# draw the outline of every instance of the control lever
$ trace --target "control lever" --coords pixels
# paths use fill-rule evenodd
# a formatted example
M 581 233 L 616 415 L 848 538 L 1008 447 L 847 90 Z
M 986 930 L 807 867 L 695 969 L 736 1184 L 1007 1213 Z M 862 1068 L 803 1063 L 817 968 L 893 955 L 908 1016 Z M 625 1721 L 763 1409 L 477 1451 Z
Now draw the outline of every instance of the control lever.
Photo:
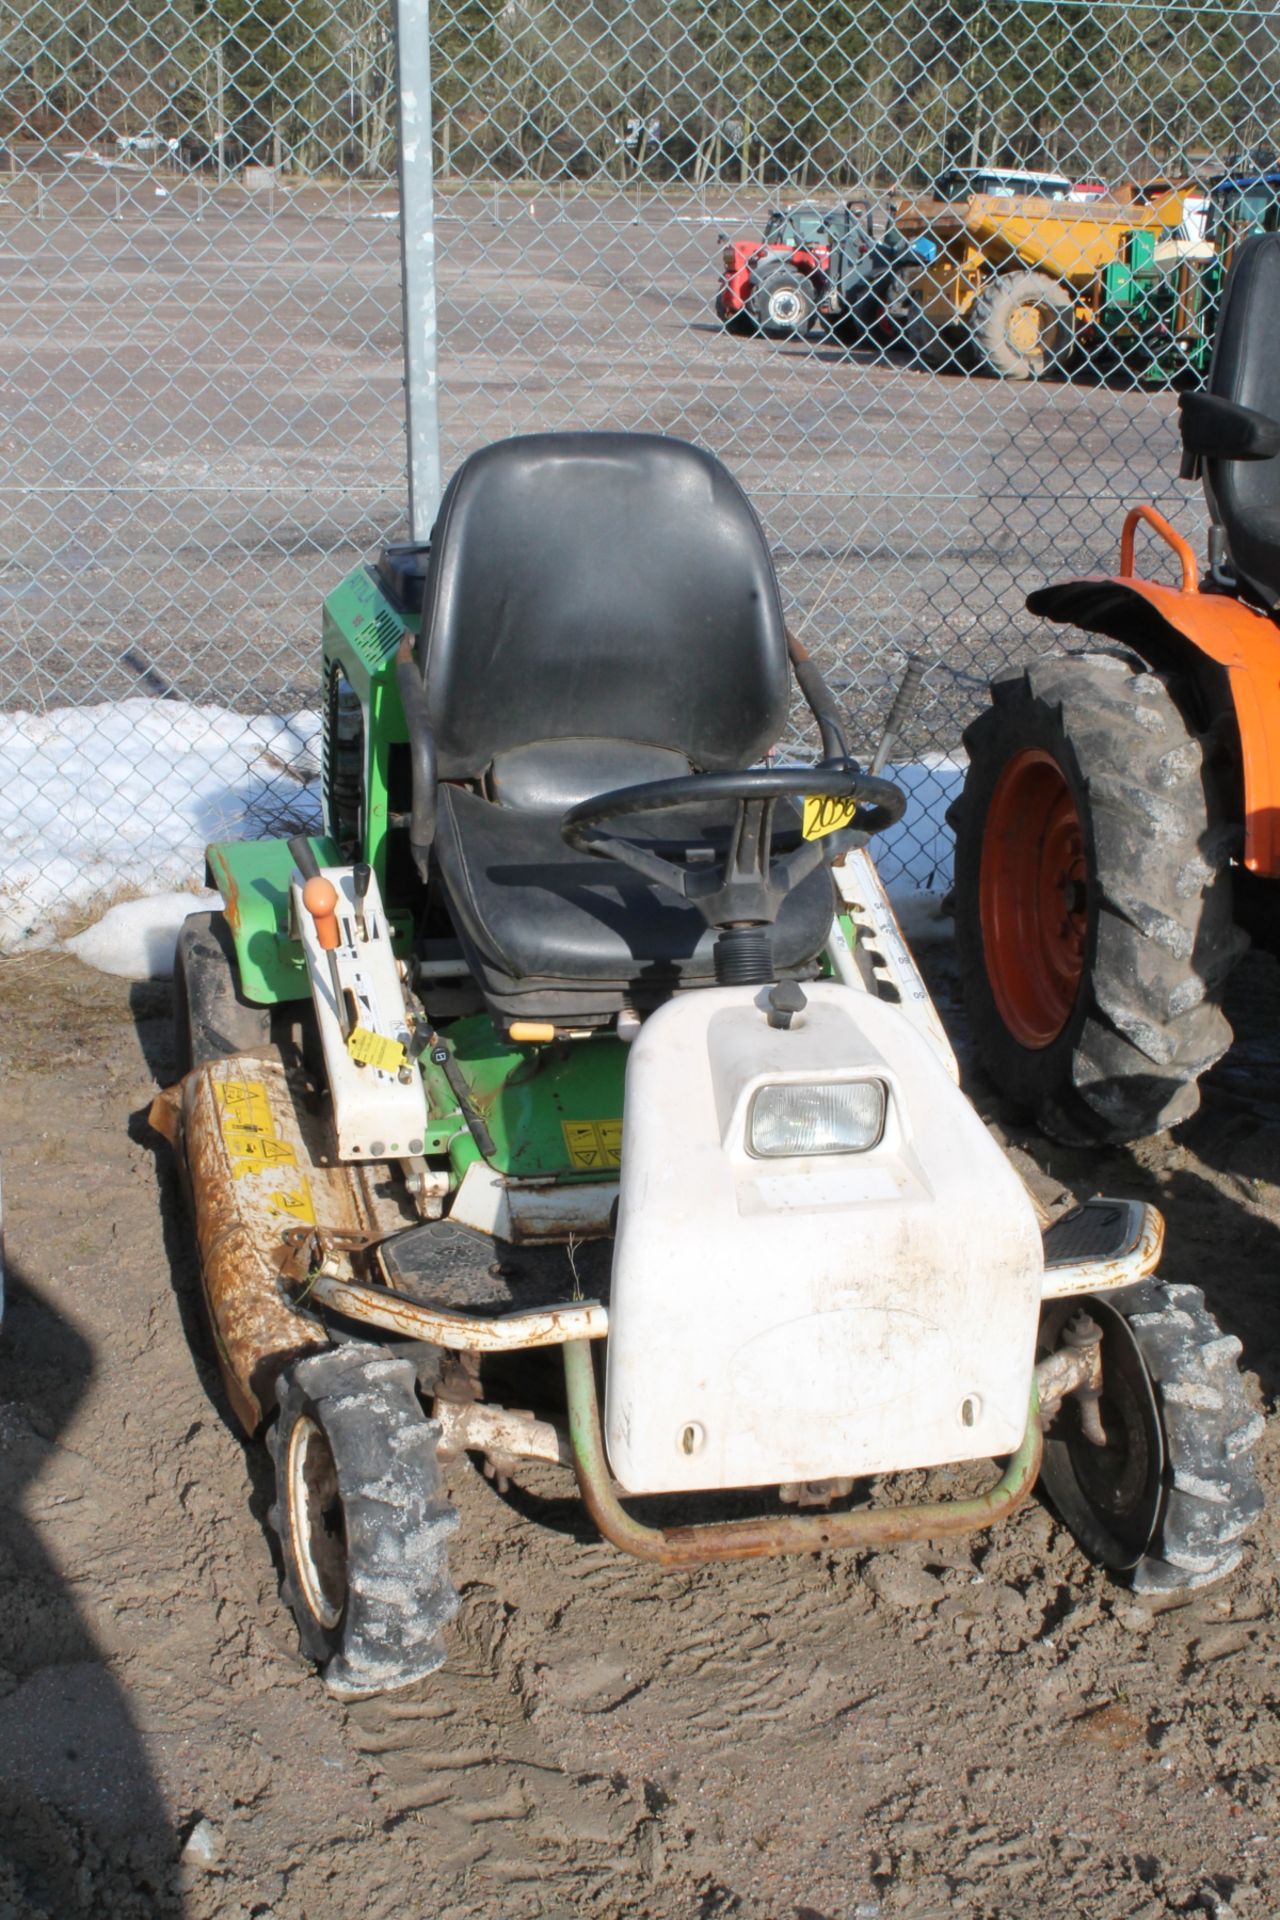
M 350 1037 L 351 1023 L 337 964 L 336 949 L 342 941 L 336 912 L 339 896 L 333 884 L 321 874 L 306 880 L 302 893 L 303 906 L 313 917 L 318 945 L 327 957 L 338 1021 L 344 1041 Z
M 361 862 L 354 865 L 352 871 L 357 929 L 361 940 L 367 941 L 369 937 L 365 914 L 365 903 L 372 877 L 372 869 L 368 863 Z

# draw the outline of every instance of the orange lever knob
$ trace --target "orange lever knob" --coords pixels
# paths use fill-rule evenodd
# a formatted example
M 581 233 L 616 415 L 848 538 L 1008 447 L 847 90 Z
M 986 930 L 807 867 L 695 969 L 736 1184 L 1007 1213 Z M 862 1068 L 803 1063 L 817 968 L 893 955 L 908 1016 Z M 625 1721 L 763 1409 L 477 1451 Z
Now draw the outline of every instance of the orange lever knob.
M 326 951 L 336 949 L 340 943 L 340 934 L 336 914 L 339 896 L 333 884 L 322 876 L 316 876 L 306 881 L 302 894 L 303 905 L 314 919 L 319 947 Z

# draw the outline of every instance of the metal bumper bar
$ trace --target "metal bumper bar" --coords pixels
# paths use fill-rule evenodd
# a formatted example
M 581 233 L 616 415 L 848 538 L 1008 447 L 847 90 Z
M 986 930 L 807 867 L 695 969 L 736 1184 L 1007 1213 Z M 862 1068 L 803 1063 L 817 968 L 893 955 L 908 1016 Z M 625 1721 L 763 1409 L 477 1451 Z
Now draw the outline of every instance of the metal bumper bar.
M 568 1340 L 564 1347 L 571 1444 L 575 1471 L 585 1506 L 602 1535 L 614 1545 L 642 1559 L 669 1569 L 691 1568 L 707 1562 L 846 1548 L 879 1547 L 909 1541 L 936 1539 L 992 1525 L 1012 1512 L 1031 1491 L 1041 1468 L 1042 1440 L 1037 1391 L 1033 1383 L 1024 1438 L 997 1484 L 985 1494 L 966 1500 L 877 1509 L 863 1508 L 829 1515 L 793 1514 L 665 1528 L 648 1526 L 627 1512 L 614 1489 L 606 1459 L 591 1344 L 587 1340 Z
M 343 1315 L 405 1337 L 456 1350 L 483 1352 L 500 1352 L 559 1345 L 567 1341 L 585 1344 L 604 1337 L 608 1330 L 608 1310 L 598 1301 L 578 1301 L 496 1316 L 482 1316 L 432 1308 L 390 1291 L 340 1279 L 322 1272 L 308 1283 L 305 1297 Z

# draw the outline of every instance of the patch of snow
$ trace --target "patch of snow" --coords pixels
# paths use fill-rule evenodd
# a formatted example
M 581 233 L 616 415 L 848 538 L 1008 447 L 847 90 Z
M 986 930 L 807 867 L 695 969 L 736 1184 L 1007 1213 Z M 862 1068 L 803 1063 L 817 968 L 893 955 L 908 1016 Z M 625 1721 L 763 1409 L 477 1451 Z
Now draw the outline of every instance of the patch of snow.
M 172 978 L 177 936 L 188 913 L 222 909 L 222 896 L 215 892 L 180 892 L 163 893 L 117 904 L 85 932 L 67 939 L 63 944 L 83 963 L 99 971 L 133 980 L 159 980 Z
M 942 901 L 954 885 L 954 835 L 944 816 L 962 788 L 966 763 L 954 757 L 931 753 L 912 763 L 886 766 L 884 776 L 899 785 L 907 795 L 908 806 L 901 822 L 873 839 L 869 849 L 883 878 L 908 943 L 914 947 L 951 939 L 953 922 L 942 913 Z
M 284 834 L 319 828 L 320 717 L 307 711 L 286 717 L 236 714 L 218 707 L 136 697 L 121 701 L 0 717 L 0 953 L 53 945 L 67 916 L 145 889 L 192 889 L 202 879 L 205 847 L 210 841 Z
M 137 697 L 117 702 L 0 717 L 0 953 L 51 945 L 58 939 L 59 922 L 130 894 L 163 893 L 168 904 L 132 900 L 89 931 L 105 929 L 101 949 L 85 935 L 68 944 L 88 963 L 139 978 L 170 970 L 176 914 L 198 909 L 192 891 L 202 879 L 205 845 L 214 840 L 276 836 L 319 827 L 320 716 L 306 711 L 289 716 L 245 716 L 217 707 Z M 908 794 L 904 821 L 875 839 L 871 849 L 911 942 L 949 937 L 950 922 L 941 916 L 941 902 L 953 884 L 953 836 L 943 816 L 964 780 L 961 760 L 933 754 L 885 770 Z

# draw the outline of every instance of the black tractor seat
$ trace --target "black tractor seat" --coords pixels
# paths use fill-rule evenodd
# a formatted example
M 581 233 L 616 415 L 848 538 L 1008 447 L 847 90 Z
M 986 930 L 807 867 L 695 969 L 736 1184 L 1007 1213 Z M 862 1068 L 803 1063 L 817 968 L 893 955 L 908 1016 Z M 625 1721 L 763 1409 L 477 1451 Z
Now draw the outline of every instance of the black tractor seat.
M 569 1024 L 597 1024 L 627 1006 L 646 1011 L 679 988 L 713 984 L 715 935 L 695 908 L 614 863 L 574 851 L 562 840 L 559 812 L 523 812 L 497 805 L 459 786 L 445 786 L 440 792 L 436 853 L 458 936 L 480 988 L 495 1011 L 509 1018 L 541 1017 Z M 829 938 L 836 902 L 830 870 L 821 865 L 784 899 L 773 935 L 774 959 L 783 970 L 797 969 L 816 955 Z M 669 818 L 641 837 L 669 856 L 682 848 Z M 729 823 L 721 811 L 717 840 L 726 838 Z M 696 823 L 699 839 L 709 833 L 705 817 Z
M 1185 478 L 1203 477 L 1209 507 L 1237 579 L 1246 592 L 1270 611 L 1280 608 L 1280 382 L 1280 354 L 1276 333 L 1280 302 L 1280 232 L 1248 236 L 1237 247 L 1222 295 L 1212 360 L 1204 391 L 1180 395 Z
M 628 1005 L 650 1006 L 680 987 L 712 982 L 714 935 L 696 908 L 618 863 L 566 845 L 561 824 L 569 807 L 618 789 L 679 776 L 756 767 L 786 729 L 791 686 L 787 639 L 774 567 L 757 518 L 737 484 L 713 456 L 684 442 L 649 434 L 570 433 L 526 436 L 483 448 L 461 466 L 443 497 L 426 566 L 418 660 L 433 775 L 435 821 L 430 866 L 476 979 L 496 1016 L 596 1025 Z M 836 900 L 830 871 L 822 864 L 784 898 L 773 938 L 777 966 L 792 969 L 814 960 L 828 939 Z M 721 803 L 638 817 L 627 832 L 669 849 L 726 837 L 734 814 Z M 795 812 L 779 802 L 781 836 L 796 838 Z

